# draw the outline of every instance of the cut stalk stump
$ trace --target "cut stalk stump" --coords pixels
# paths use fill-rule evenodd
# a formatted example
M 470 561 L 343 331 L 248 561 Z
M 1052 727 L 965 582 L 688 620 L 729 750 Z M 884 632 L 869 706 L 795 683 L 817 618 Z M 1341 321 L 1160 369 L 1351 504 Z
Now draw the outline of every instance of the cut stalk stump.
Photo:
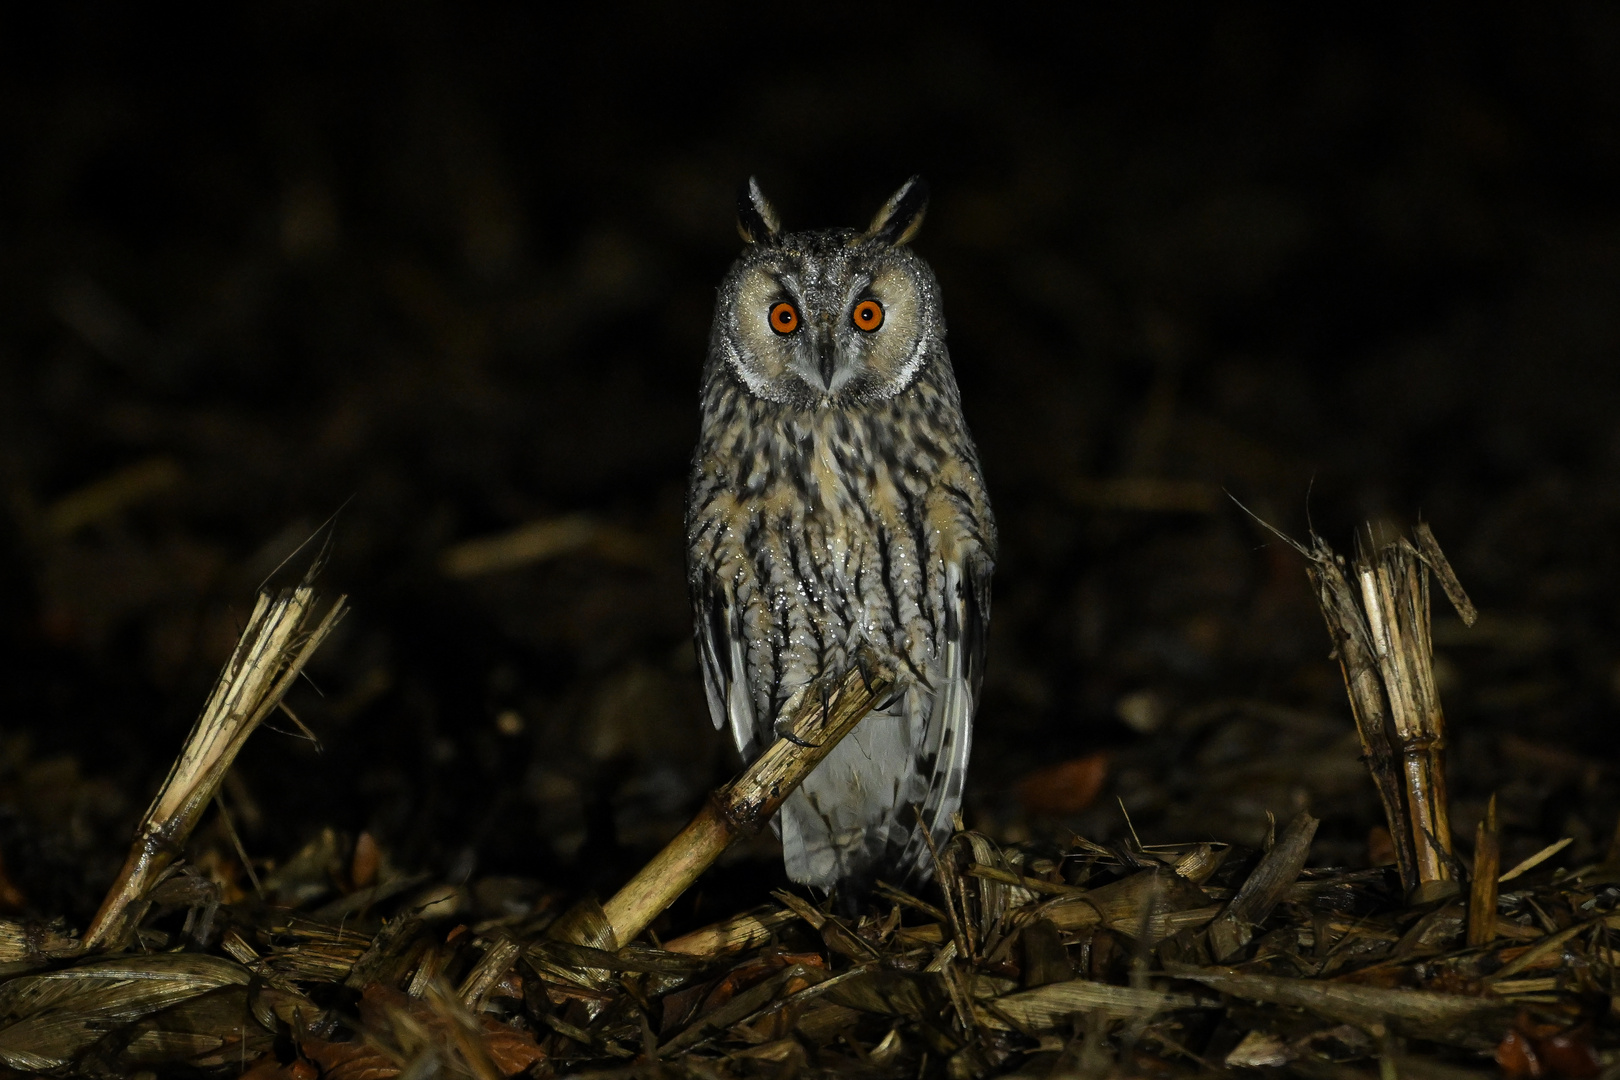
M 605 904 L 585 901 L 564 914 L 550 930 L 552 938 L 614 951 L 632 940 L 672 903 L 737 839 L 758 833 L 778 811 L 785 800 L 841 740 L 893 690 L 893 676 L 870 665 L 855 667 L 824 696 L 813 692 L 804 694 L 785 726 L 786 731 L 735 780 L 712 793 L 702 810 L 673 840 Z
M 346 597 L 339 596 L 320 616 L 312 582 L 318 563 L 297 587 L 260 591 L 256 606 L 171 770 L 146 814 L 123 867 L 82 939 L 84 949 L 124 946 L 146 910 L 147 897 L 177 859 L 243 746 L 259 724 L 277 708 L 312 656 L 345 613 Z
M 1466 625 L 1472 625 L 1478 616 L 1426 523 L 1418 523 L 1411 539 L 1402 536 L 1390 541 L 1368 534 L 1350 564 L 1314 532 L 1305 545 L 1271 529 L 1307 559 L 1306 568 L 1339 660 L 1365 759 L 1384 809 L 1403 887 L 1410 901 L 1424 904 L 1459 892 L 1450 825 L 1444 764 L 1444 716 L 1433 675 L 1429 588 L 1432 573 Z
M 1489 944 L 1496 935 L 1499 875 L 1500 871 L 1500 845 L 1497 809 L 1497 798 L 1494 793 L 1489 801 L 1486 813 L 1477 826 L 1474 853 L 1466 942 L 1469 947 L 1479 947 Z

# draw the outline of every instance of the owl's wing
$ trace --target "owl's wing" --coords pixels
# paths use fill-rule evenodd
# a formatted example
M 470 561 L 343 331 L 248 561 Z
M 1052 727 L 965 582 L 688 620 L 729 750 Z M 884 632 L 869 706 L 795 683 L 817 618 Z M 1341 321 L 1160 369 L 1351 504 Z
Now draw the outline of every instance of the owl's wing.
M 734 742 L 745 760 L 751 760 L 756 750 L 757 732 L 754 707 L 747 686 L 744 665 L 745 642 L 740 609 L 733 594 L 720 582 L 705 573 L 693 586 L 693 599 L 696 618 L 696 633 L 706 694 L 712 720 L 716 728 L 729 728 Z
M 916 752 L 916 765 L 926 785 L 920 826 L 913 830 L 897 862 L 915 882 L 931 875 L 933 859 L 922 829 L 926 828 L 938 848 L 952 835 L 952 817 L 960 807 L 971 746 L 971 728 L 983 677 L 991 596 L 991 561 L 976 551 L 961 562 L 946 565 L 943 613 L 944 644 L 937 666 L 930 671 L 935 687 Z

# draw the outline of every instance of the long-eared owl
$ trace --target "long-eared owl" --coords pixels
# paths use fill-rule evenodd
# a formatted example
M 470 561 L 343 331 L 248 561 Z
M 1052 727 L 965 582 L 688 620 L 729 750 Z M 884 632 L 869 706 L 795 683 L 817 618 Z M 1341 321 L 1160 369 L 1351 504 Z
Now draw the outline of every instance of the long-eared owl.
M 778 822 L 789 877 L 800 883 L 839 892 L 847 904 L 881 877 L 898 884 L 924 881 L 933 870 L 925 829 L 942 842 L 960 805 L 984 658 L 996 533 L 976 451 L 962 416 L 935 276 L 908 246 L 926 211 L 926 186 L 913 177 L 881 209 L 868 229 L 787 233 L 752 178 L 739 201 L 739 229 L 747 245 L 719 289 L 702 390 L 702 428 L 690 479 L 687 513 L 688 570 L 699 651 L 711 715 L 749 761 L 776 737 L 776 723 L 823 675 L 837 680 L 872 653 L 899 677 L 893 697 L 861 721 L 784 803 Z

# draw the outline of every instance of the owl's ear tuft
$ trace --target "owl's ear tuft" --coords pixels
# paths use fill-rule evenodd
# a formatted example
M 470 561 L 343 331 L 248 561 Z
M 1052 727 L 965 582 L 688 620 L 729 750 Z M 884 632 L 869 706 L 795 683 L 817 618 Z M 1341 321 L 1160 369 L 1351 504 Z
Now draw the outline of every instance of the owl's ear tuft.
M 780 222 L 775 209 L 766 198 L 760 188 L 756 178 L 750 177 L 739 193 L 738 202 L 738 230 L 743 240 L 748 244 L 774 242 L 780 233 Z
M 919 176 L 912 176 L 880 209 L 866 233 L 858 238 L 861 242 L 874 241 L 893 246 L 904 245 L 912 239 L 920 228 L 927 209 L 929 193 L 926 182 Z

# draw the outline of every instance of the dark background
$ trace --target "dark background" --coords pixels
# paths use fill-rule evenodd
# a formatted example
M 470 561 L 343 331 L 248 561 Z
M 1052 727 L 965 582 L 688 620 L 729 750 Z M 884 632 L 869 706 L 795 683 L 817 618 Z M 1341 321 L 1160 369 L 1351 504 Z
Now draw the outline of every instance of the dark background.
M 1300 562 L 1225 497 L 1298 535 L 1311 523 L 1343 551 L 1367 523 L 1388 533 L 1424 516 L 1487 615 L 1474 631 L 1436 613 L 1461 847 L 1489 791 L 1501 790 L 1509 859 L 1569 834 L 1575 859 L 1603 851 L 1613 827 L 1620 451 L 1615 422 L 1620 315 L 1620 12 L 1604 3 L 1370 13 L 1355 20 L 1248 5 L 1146 6 L 1059 23 L 1008 8 L 957 15 L 831 5 L 818 10 L 587 4 L 562 23 L 529 6 L 264 4 L 183 14 L 64 2 L 0 27 L 0 839 L 14 908 L 83 924 L 268 572 L 341 506 L 324 586 L 351 594 L 354 610 L 291 702 L 323 745 L 268 731 L 254 737 L 226 791 L 248 851 L 266 869 L 331 826 L 343 846 L 369 829 L 397 865 L 455 879 L 509 873 L 569 889 L 612 887 L 735 766 L 707 720 L 690 647 L 679 525 L 713 290 L 739 246 L 730 214 L 737 185 L 756 173 L 790 227 L 861 224 L 908 174 L 925 174 L 935 197 L 917 247 L 940 275 L 957 370 L 1002 526 L 992 648 L 967 809 L 969 821 L 1002 839 L 1124 834 L 1123 802 L 1143 840 L 1260 839 L 1268 812 L 1324 815 L 1316 861 L 1364 864 L 1377 811 Z M 582 513 L 593 532 L 557 556 L 466 578 L 445 574 L 442 559 L 460 542 Z M 1096 754 L 1106 785 L 1090 808 L 1057 806 L 1027 779 L 1042 766 Z M 713 878 L 714 907 L 752 903 L 781 873 L 764 841 Z

